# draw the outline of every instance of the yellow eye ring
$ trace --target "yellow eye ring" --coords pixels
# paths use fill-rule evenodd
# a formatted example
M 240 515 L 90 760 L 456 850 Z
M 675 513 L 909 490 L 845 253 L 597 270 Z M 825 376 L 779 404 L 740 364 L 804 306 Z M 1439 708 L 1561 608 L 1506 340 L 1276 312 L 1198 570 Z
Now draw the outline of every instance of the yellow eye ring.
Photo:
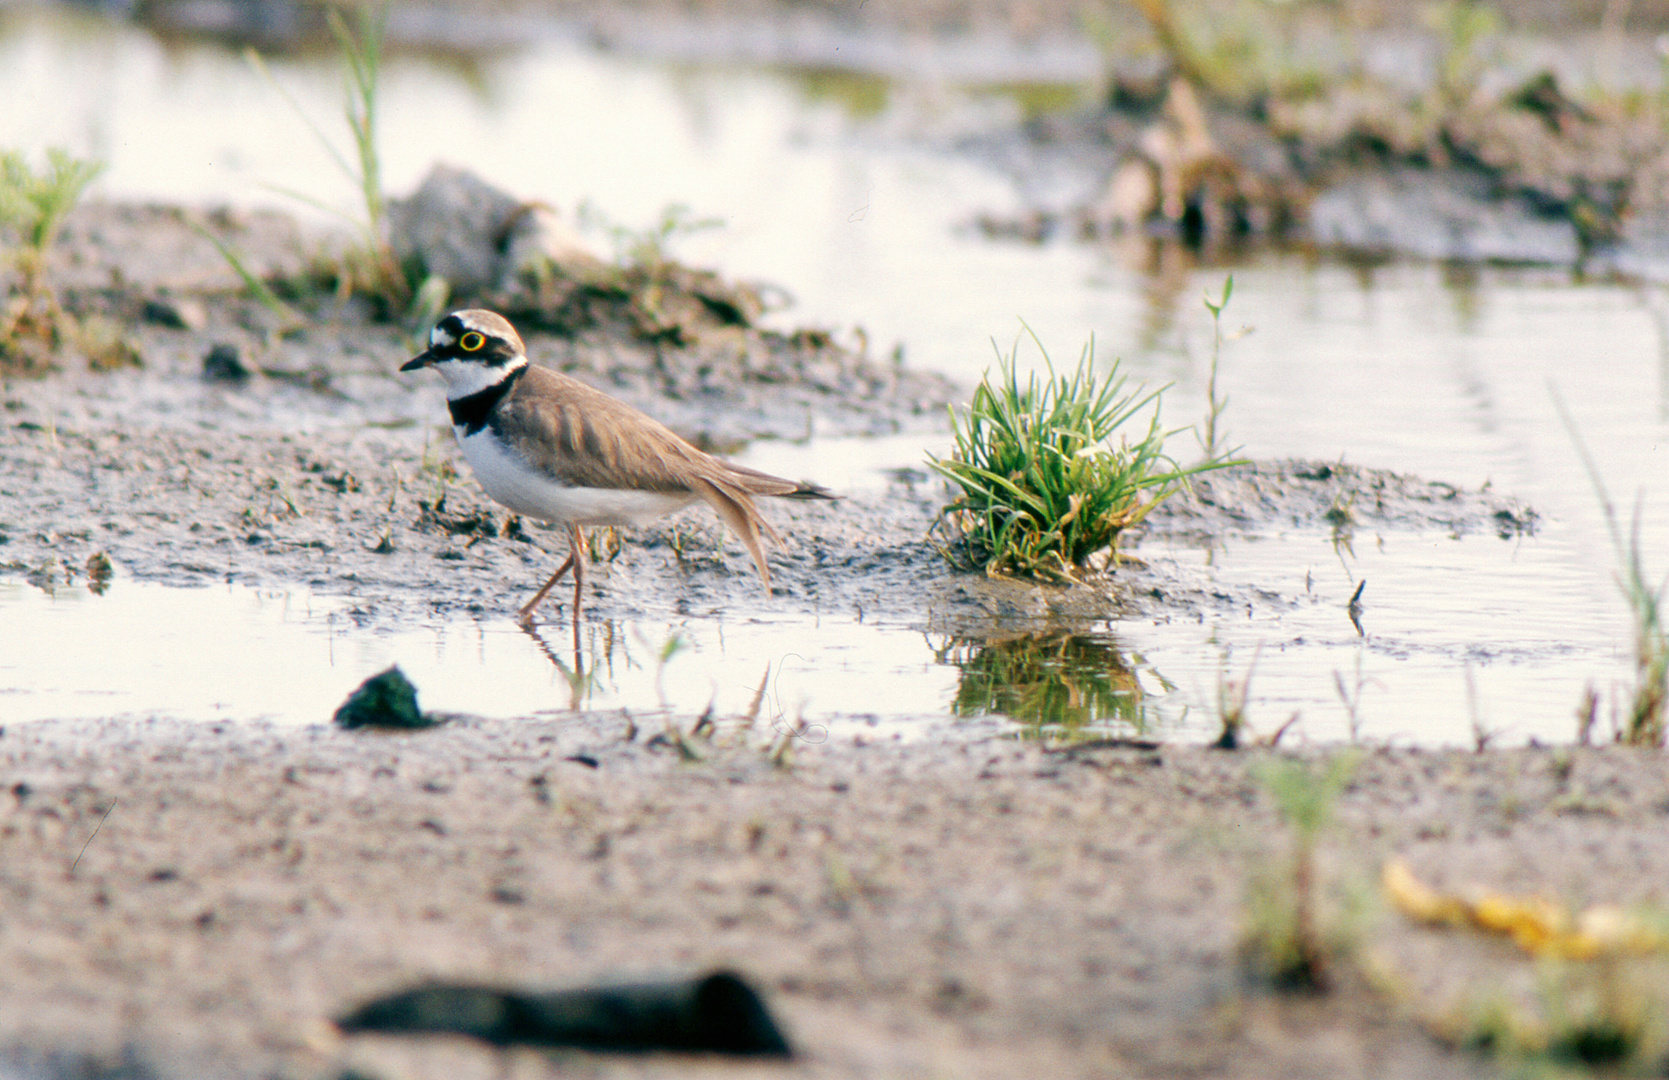
M 485 345 L 485 336 L 478 332 L 470 331 L 462 335 L 459 341 L 460 348 L 467 352 L 479 351 Z

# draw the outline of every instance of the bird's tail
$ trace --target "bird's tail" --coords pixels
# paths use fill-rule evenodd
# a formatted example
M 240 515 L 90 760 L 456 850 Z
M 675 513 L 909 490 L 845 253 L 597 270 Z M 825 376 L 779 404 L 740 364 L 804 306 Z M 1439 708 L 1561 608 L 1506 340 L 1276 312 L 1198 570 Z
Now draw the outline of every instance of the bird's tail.
M 760 513 L 748 492 L 738 485 L 699 479 L 694 488 L 744 544 L 754 561 L 767 592 L 771 586 L 771 575 L 763 551 L 762 537 L 779 546 L 783 543 L 780 535 Z
M 792 481 L 766 473 L 729 462 L 721 462 L 734 485 L 749 494 L 801 499 L 833 500 L 839 498 L 822 486 L 806 481 Z

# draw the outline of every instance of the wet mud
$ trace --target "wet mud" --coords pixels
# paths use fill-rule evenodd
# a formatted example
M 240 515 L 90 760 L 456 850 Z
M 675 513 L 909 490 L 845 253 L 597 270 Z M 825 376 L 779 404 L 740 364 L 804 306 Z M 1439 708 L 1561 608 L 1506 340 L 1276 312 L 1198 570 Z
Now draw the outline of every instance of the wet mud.
M 971 224 L 985 236 L 1012 240 L 1161 238 L 1220 253 L 1262 244 L 1298 245 L 1359 258 L 1409 257 L 1470 263 L 1548 265 L 1655 280 L 1669 276 L 1662 254 L 1669 242 L 1663 124 L 1622 102 L 1584 106 L 1566 94 L 1545 70 L 1512 87 L 1440 103 L 1410 90 L 1350 82 L 1327 94 L 1238 102 L 1215 98 L 1178 77 L 1137 76 L 1129 85 L 1116 81 L 1105 105 L 1037 119 L 1009 133 L 985 132 L 961 140 L 964 151 L 1002 167 L 1033 206 L 1025 212 L 983 214 Z
M 487 983 L 539 994 L 598 983 L 692 977 L 722 965 L 752 980 L 800 1054 L 793 1063 L 749 1065 L 759 1076 L 1002 1076 L 1465 1077 L 1503 1075 L 1483 1057 L 1444 1042 L 1479 1000 L 1535 1002 L 1540 964 L 1493 939 L 1409 924 L 1372 901 L 1349 922 L 1353 950 L 1328 995 L 1281 995 L 1245 979 L 1239 958 L 1250 882 L 1289 858 L 1289 838 L 1259 780 L 1267 753 L 1111 744 L 1048 749 L 1002 741 L 915 746 L 835 740 L 773 756 L 767 733 L 729 716 L 679 749 L 614 713 L 496 722 L 456 719 L 430 732 L 401 734 L 122 722 L 10 725 L 0 737 L 0 842 L 6 851 L 0 943 L 0 1069 L 22 1077 L 427 1077 L 662 1076 L 732 1068 L 714 1060 L 501 1049 L 453 1036 L 341 1035 L 326 1022 L 362 1002 L 427 980 Z M 1377 750 L 1362 758 L 1320 848 L 1329 920 L 1342 919 L 1339 897 L 1373 897 L 1382 860 L 1397 856 L 1435 886 L 1649 903 L 1668 869 L 1659 837 L 1669 790 L 1655 756 L 1618 749 L 1463 753 Z
M 84 578 L 89 559 L 108 557 L 118 574 L 177 586 L 299 584 L 348 599 L 363 625 L 399 625 L 421 616 L 505 614 L 533 591 L 566 545 L 559 531 L 510 515 L 480 492 L 455 447 L 437 384 L 396 370 L 416 344 L 351 301 L 290 329 L 242 293 L 242 283 L 199 230 L 210 229 L 248 253 L 251 269 L 278 282 L 298 279 L 330 254 L 330 236 L 311 236 L 280 213 L 192 215 L 163 207 L 90 206 L 73 215 L 61 249 L 65 303 L 78 313 L 123 321 L 142 366 L 109 373 L 67 369 L 47 379 L 7 379 L 0 404 L 0 569 L 48 588 Z M 743 554 L 710 515 L 691 511 L 662 524 L 605 538 L 586 613 L 591 618 L 768 610 L 870 616 L 959 636 L 1072 626 L 1125 614 L 1281 602 L 1274 594 L 1233 595 L 1170 564 L 1143 562 L 1140 534 L 1126 539 L 1132 561 L 1093 583 L 1063 589 L 951 572 L 928 533 L 945 499 L 939 482 L 906 468 L 884 492 L 827 504 L 780 502 L 768 511 L 791 542 L 773 555 L 774 595 L 763 596 Z M 764 436 L 931 431 L 966 388 L 873 361 L 811 331 L 759 329 L 742 319 L 696 321 L 669 338 L 663 326 L 632 329 L 637 292 L 570 282 L 553 306 L 522 299 L 530 355 L 643 407 L 698 444 L 721 449 Z M 1505 496 L 1338 463 L 1259 463 L 1204 478 L 1150 515 L 1142 533 L 1189 541 L 1319 528 L 1347 538 L 1354 526 L 1508 536 L 1534 527 L 1534 513 Z M 809 363 L 749 366 L 744 359 L 786 352 Z M 720 283 L 711 274 L 691 279 L 710 292 Z M 553 311 L 575 321 L 553 332 Z
M 109 720 L 0 726 L 0 1072 L 29 1077 L 445 1077 L 687 1075 L 714 1062 L 497 1050 L 461 1039 L 341 1035 L 325 1022 L 360 1002 L 429 978 L 492 983 L 536 992 L 734 967 L 756 983 L 803 1057 L 749 1072 L 809 1076 L 1007 1076 L 1464 1077 L 1501 1075 L 1500 1066 L 1456 1045 L 1456 1019 L 1488 994 L 1535 1003 L 1538 966 L 1494 941 L 1407 925 L 1368 899 L 1333 994 L 1283 997 L 1246 978 L 1239 960 L 1251 882 L 1292 850 L 1259 772 L 1269 755 L 1111 741 L 1058 747 L 970 737 L 906 746 L 857 738 L 810 744 L 737 717 L 656 716 L 675 737 L 611 712 L 497 721 L 460 716 L 415 734 Z M 306 283 L 339 252 L 281 215 L 91 205 L 71 218 L 57 279 L 71 308 L 122 325 L 142 366 L 0 383 L 0 572 L 48 589 L 108 572 L 177 586 L 299 584 L 348 600 L 363 625 L 513 611 L 554 565 L 561 538 L 490 503 L 458 460 L 435 384 L 394 374 L 415 344 L 362 303 L 317 298 L 298 328 L 253 301 L 193 221 L 235 246 L 263 279 Z M 766 597 L 744 555 L 710 518 L 693 514 L 604 543 L 584 616 L 837 611 L 921 627 L 967 649 L 1014 632 L 1065 631 L 1119 614 L 1285 607 L 1297 598 L 1216 584 L 1161 555 L 1164 546 L 1304 530 L 1348 541 L 1354 529 L 1511 537 L 1536 528 L 1535 511 L 1502 494 L 1332 462 L 1264 462 L 1208 477 L 1152 514 L 1113 576 L 1066 589 L 952 573 L 927 537 L 941 500 L 936 484 L 904 471 L 885 492 L 769 510 L 789 539 Z M 1616 748 L 1457 752 L 1367 751 L 1321 846 L 1328 895 L 1371 899 L 1382 860 L 1399 855 L 1433 884 L 1661 905 L 1668 792 L 1658 756 Z M 760 319 L 694 277 L 677 284 L 697 307 L 655 309 L 576 277 L 528 319 L 531 354 L 642 406 L 701 444 L 727 449 L 749 439 L 927 430 L 964 391 L 785 318 Z M 970 696 L 970 711 L 1004 707 L 1013 679 L 996 658 Z M 918 4 L 923 24 L 977 22 L 989 7 Z M 1116 655 L 1107 664 L 1105 696 L 1119 691 Z
M 0 570 L 47 588 L 82 580 L 101 555 L 123 576 L 180 586 L 297 584 L 351 599 L 354 619 L 367 626 L 404 624 L 428 616 L 505 615 L 518 607 L 566 552 L 563 532 L 506 513 L 479 490 L 445 428 L 327 428 L 312 434 L 259 430 L 242 420 L 199 417 L 189 426 L 64 423 L 30 401 L 45 383 L 14 385 L 7 400 L 11 426 L 0 430 Z M 767 510 L 789 540 L 772 555 L 773 594 L 763 595 L 745 553 L 710 515 L 694 512 L 599 540 L 601 564 L 588 576 L 587 618 L 785 611 L 875 618 L 960 635 L 1071 627 L 1113 617 L 1290 603 L 1265 589 L 1243 595 L 1160 557 L 1146 558 L 1140 536 L 1126 540 L 1127 563 L 1087 584 L 1059 587 L 953 572 L 928 534 L 945 499 L 936 483 L 896 483 L 884 492 L 823 504 L 780 502 Z M 1165 503 L 1148 519 L 1142 534 L 1201 544 L 1303 528 L 1348 538 L 1354 528 L 1511 536 L 1534 527 L 1535 513 L 1502 496 L 1336 463 L 1281 462 L 1245 466 L 1206 480 Z M 288 403 L 294 389 L 281 385 L 271 389 Z M 202 392 L 187 383 L 185 399 Z

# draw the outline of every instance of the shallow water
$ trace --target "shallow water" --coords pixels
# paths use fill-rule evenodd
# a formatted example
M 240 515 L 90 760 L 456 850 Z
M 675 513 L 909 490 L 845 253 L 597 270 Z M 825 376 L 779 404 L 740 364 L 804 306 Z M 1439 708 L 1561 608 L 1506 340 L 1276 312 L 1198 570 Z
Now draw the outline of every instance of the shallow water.
M 1311 527 L 1202 550 L 1150 542 L 1140 554 L 1175 559 L 1229 586 L 1266 588 L 1280 599 L 1247 611 L 1074 627 L 1066 640 L 952 641 L 911 626 L 778 618 L 596 627 L 584 661 L 603 672 L 576 697 L 565 642 L 530 639 L 507 620 L 449 622 L 396 633 L 356 629 L 340 602 L 304 590 L 170 590 L 118 578 L 105 596 L 0 583 L 0 712 L 6 719 L 155 711 L 212 719 L 267 716 L 294 723 L 323 720 L 357 681 L 396 660 L 418 683 L 425 708 L 507 715 L 570 707 L 744 711 L 770 669 L 762 717 L 854 729 L 995 706 L 1110 725 L 1209 736 L 1222 683 L 1251 676 L 1250 719 L 1267 732 L 1297 713 L 1302 735 L 1469 743 L 1475 723 L 1509 741 L 1569 739 L 1585 685 L 1607 692 L 1630 676 L 1630 633 L 1603 518 L 1552 399 L 1564 399 L 1626 517 L 1643 492 L 1641 547 L 1652 572 L 1669 571 L 1664 435 L 1669 424 L 1669 294 L 1655 287 L 1574 281 L 1564 272 L 1396 264 L 1366 267 L 1276 253 L 1205 271 L 1134 247 L 994 245 L 961 228 L 975 211 L 1014 205 L 1011 184 L 975 160 L 925 148 L 1019 110 L 1010 98 L 924 82 L 895 84 L 860 108 L 812 80 L 777 71 L 661 64 L 591 53 L 555 34 L 465 68 L 407 56 L 390 62 L 383 135 L 389 188 L 407 191 L 436 158 L 466 164 L 514 191 L 567 209 L 588 198 L 614 220 L 641 226 L 673 202 L 728 223 L 676 246 L 690 260 L 784 285 L 799 302 L 785 318 L 865 331 L 877 349 L 899 343 L 908 363 L 970 381 L 1028 324 L 1057 357 L 1072 358 L 1093 333 L 1100 356 L 1151 382 L 1174 382 L 1164 407 L 1173 426 L 1201 416 L 1212 328 L 1199 298 L 1236 277 L 1225 330 L 1254 329 L 1222 347 L 1227 436 L 1250 456 L 1338 459 L 1509 493 L 1542 515 L 1536 534 L 1511 540 L 1358 530 L 1347 552 Z M 8 12 L 0 32 L 0 146 L 63 144 L 111 162 L 97 190 L 110 196 L 298 204 L 270 191 L 293 187 L 346 207 L 352 191 L 287 103 L 234 52 L 201 45 L 160 46 L 140 30 Z M 852 491 L 883 492 L 889 468 L 918 465 L 933 439 L 914 436 L 864 443 L 755 444 L 742 461 Z M 341 100 L 334 60 L 272 60 L 273 75 L 320 121 L 335 121 Z M 653 657 L 674 631 L 692 642 L 658 672 Z M 1026 700 L 989 693 L 1003 679 L 1034 689 Z M 1362 580 L 1362 636 L 1344 610 Z
M 648 727 L 666 710 L 695 714 L 710 708 L 723 720 L 752 715 L 761 730 L 774 727 L 817 741 L 820 717 L 835 708 L 847 730 L 898 734 L 897 717 L 939 714 L 956 681 L 956 671 L 937 664 L 920 631 L 826 620 L 811 626 L 755 619 L 596 623 L 587 627 L 578 663 L 565 627 L 523 630 L 511 618 L 433 623 L 400 631 L 356 631 L 350 602 L 297 589 L 257 589 L 233 585 L 192 590 L 117 580 L 100 596 L 78 586 L 47 591 L 0 580 L 0 713 L 11 720 L 116 715 L 324 722 L 363 678 L 396 663 L 419 688 L 423 711 L 525 715 L 574 709 L 621 709 Z M 815 663 L 788 643 L 807 637 L 815 638 Z M 831 700 L 830 678 L 842 679 L 838 702 Z

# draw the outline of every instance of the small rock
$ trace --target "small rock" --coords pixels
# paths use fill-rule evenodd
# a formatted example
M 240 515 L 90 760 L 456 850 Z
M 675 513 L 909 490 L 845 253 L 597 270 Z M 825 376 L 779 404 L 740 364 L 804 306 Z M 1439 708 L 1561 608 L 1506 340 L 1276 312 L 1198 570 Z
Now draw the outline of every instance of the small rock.
M 344 728 L 375 727 L 413 729 L 433 726 L 437 721 L 424 715 L 418 708 L 415 687 L 395 665 L 368 679 L 356 689 L 334 715 L 333 721 Z
M 560 218 L 556 211 L 544 203 L 530 202 L 518 207 L 504 227 L 500 247 L 502 251 L 500 289 L 513 291 L 524 276 L 538 280 L 549 273 L 552 266 L 595 268 L 603 265 L 601 258 L 589 248 L 576 230 Z
M 208 381 L 220 381 L 236 383 L 246 382 L 252 375 L 251 369 L 243 362 L 240 349 L 236 345 L 228 343 L 216 343 L 203 360 L 203 378 Z
M 102 595 L 107 591 L 113 572 L 113 563 L 105 552 L 101 551 L 95 553 L 88 558 L 85 565 L 89 589 L 96 595 Z
M 403 261 L 416 257 L 427 273 L 446 279 L 455 295 L 472 295 L 497 283 L 501 278 L 502 242 L 506 227 L 521 206 L 520 201 L 463 169 L 437 164 L 411 198 L 391 201 L 387 211 L 395 256 Z
M 170 328 L 201 332 L 207 325 L 208 319 L 206 307 L 196 299 L 164 297 L 151 298 L 144 303 L 143 316 L 147 321 Z
M 525 276 L 537 280 L 549 273 L 551 266 L 602 266 L 602 260 L 589 249 L 579 234 L 544 203 L 525 203 L 465 170 L 442 164 L 434 167 L 413 196 L 391 201 L 388 210 L 391 239 L 397 259 L 418 261 L 427 275 L 444 279 L 454 296 L 473 296 L 494 288 L 514 290 Z

